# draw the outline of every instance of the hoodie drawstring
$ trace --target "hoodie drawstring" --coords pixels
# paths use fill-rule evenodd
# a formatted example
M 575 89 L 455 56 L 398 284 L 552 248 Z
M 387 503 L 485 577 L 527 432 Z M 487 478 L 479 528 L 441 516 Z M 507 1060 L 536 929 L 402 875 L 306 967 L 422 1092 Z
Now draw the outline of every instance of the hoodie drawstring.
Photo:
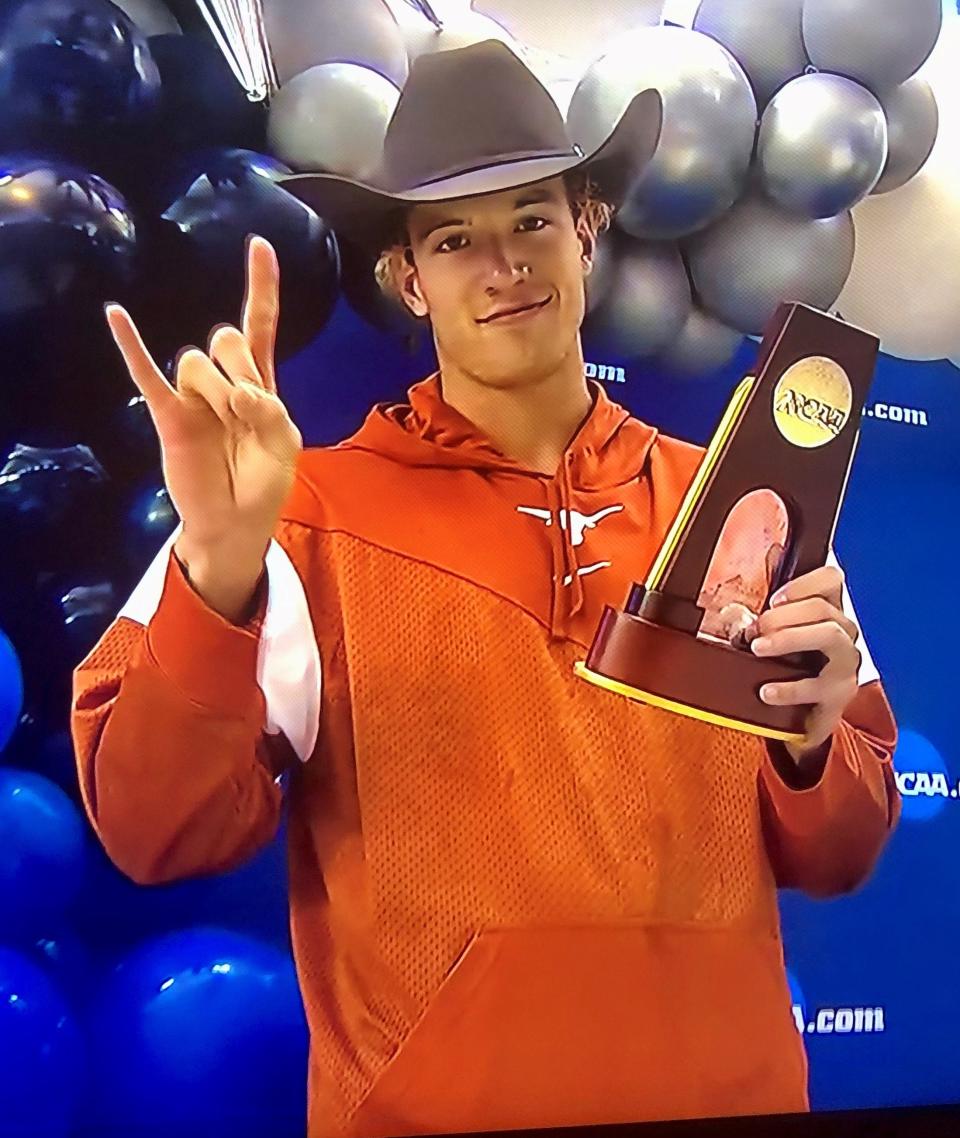
M 547 483 L 548 506 L 551 516 L 549 525 L 552 560 L 552 581 L 550 627 L 551 638 L 555 640 L 563 639 L 571 619 L 583 608 L 584 592 L 575 550 L 572 541 L 572 486 L 570 478 L 571 454 L 565 454 L 558 475 Z

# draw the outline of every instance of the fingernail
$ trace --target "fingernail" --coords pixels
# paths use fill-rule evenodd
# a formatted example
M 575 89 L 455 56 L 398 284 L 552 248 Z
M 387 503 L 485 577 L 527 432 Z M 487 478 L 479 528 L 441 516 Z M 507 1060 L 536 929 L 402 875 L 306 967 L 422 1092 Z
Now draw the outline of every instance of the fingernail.
M 763 653 L 770 649 L 770 642 L 769 638 L 763 637 L 759 637 L 752 641 L 751 648 L 756 653 Z
M 786 595 L 783 591 L 779 591 L 772 596 L 770 603 L 772 607 L 783 603 L 787 599 Z
M 760 698 L 765 702 L 769 702 L 775 694 L 775 687 L 772 685 L 763 685 L 760 690 Z

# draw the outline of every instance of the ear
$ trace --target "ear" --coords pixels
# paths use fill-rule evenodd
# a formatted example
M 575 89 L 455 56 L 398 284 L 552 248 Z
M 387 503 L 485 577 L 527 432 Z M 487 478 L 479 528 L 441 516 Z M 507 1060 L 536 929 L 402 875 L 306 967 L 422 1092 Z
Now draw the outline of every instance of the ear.
M 418 271 L 414 262 L 412 253 L 405 252 L 399 272 L 398 290 L 401 300 L 414 316 L 421 318 L 426 317 L 430 311 L 422 290 Z

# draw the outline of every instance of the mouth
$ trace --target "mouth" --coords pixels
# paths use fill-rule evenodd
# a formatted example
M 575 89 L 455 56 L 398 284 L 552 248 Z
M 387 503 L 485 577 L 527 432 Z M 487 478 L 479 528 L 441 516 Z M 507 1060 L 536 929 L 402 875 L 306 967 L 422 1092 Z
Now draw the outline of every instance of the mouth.
M 476 322 L 483 325 L 511 322 L 531 317 L 549 305 L 553 298 L 549 297 L 542 301 L 501 311 L 485 318 L 480 319 Z

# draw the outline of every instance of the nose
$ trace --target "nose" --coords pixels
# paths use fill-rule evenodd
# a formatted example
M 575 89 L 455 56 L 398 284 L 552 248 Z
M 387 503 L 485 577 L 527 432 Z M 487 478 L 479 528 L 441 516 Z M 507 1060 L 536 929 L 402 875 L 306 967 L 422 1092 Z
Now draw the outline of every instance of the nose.
M 522 255 L 518 254 L 510 242 L 495 239 L 490 242 L 485 260 L 485 275 L 487 279 L 487 294 L 494 294 L 499 290 L 529 276 L 532 271 L 531 266 L 526 263 Z

